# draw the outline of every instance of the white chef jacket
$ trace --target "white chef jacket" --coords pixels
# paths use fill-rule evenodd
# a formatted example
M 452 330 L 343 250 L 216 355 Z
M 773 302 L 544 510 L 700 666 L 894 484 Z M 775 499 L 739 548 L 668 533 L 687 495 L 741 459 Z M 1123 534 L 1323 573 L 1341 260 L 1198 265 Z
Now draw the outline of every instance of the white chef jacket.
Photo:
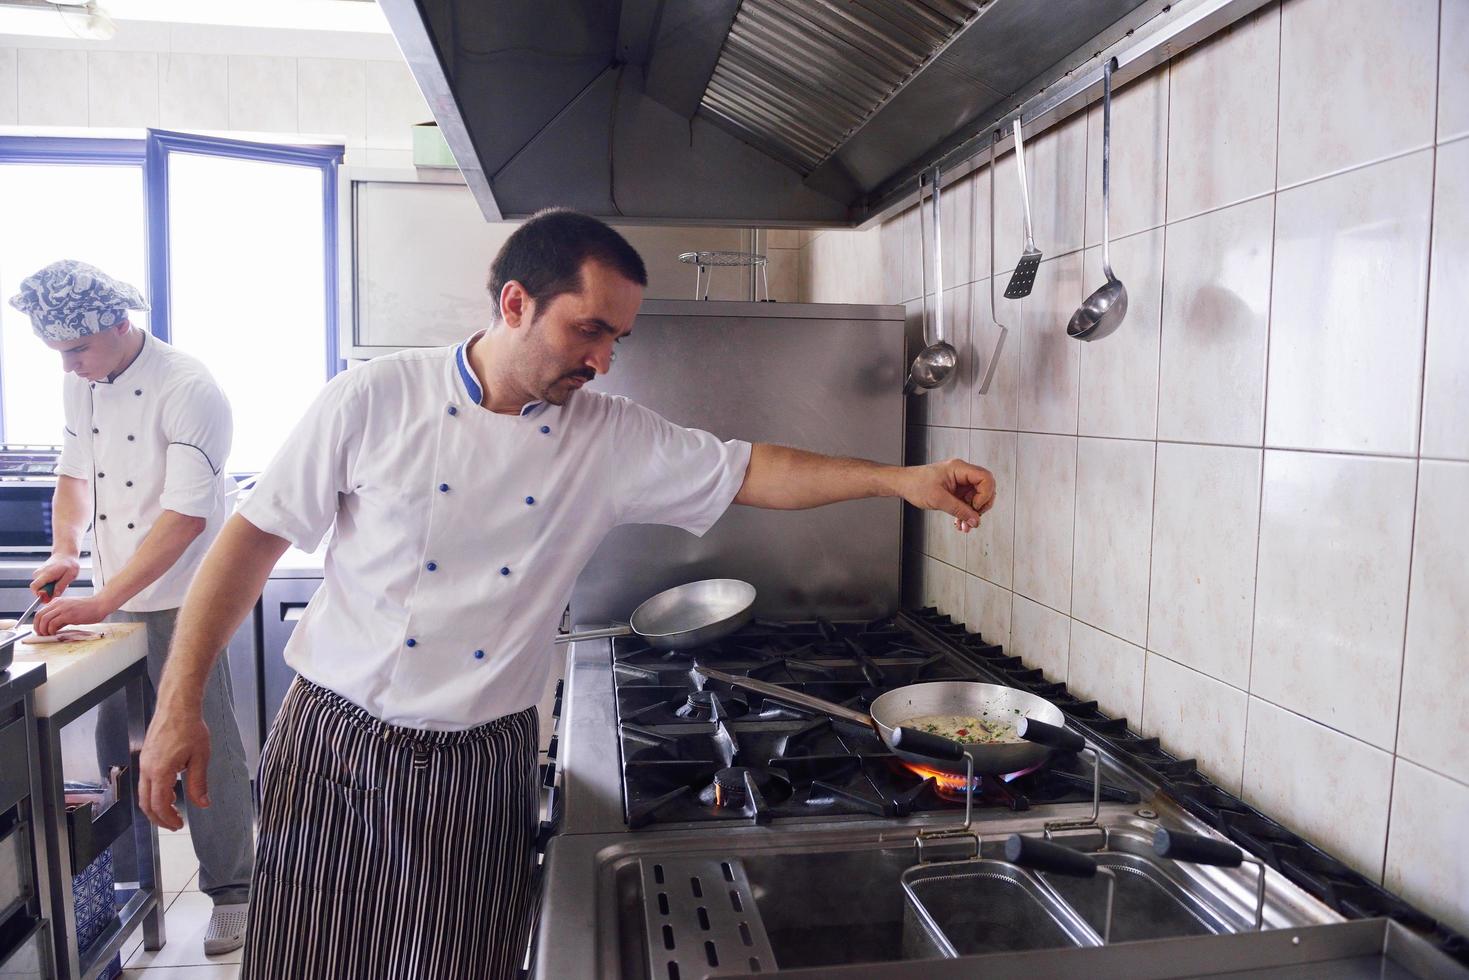
M 285 661 L 307 679 L 335 691 L 388 723 L 428 730 L 463 730 L 537 704 L 549 678 L 551 640 L 574 581 L 608 530 L 622 523 L 669 523 L 701 536 L 723 514 L 743 484 L 751 445 L 679 427 L 625 398 L 580 389 L 562 406 L 531 402 L 518 416 L 497 415 L 481 407 L 482 390 L 464 355 L 470 341 L 453 347 L 413 350 L 382 357 L 338 376 L 327 384 L 239 509 L 252 524 L 309 552 L 334 528 L 325 558 L 325 579 L 303 614 L 285 650 Z
M 89 481 L 94 500 L 92 568 L 97 591 L 130 560 L 164 509 L 206 520 L 205 530 L 193 540 L 173 566 L 120 608 L 136 613 L 180 607 L 197 567 L 228 516 L 235 483 L 224 470 L 232 439 L 232 417 L 228 401 L 202 362 L 144 332 L 144 344 L 134 361 L 111 382 L 90 382 L 68 372 L 63 390 L 65 433 L 57 472 L 62 475 Z

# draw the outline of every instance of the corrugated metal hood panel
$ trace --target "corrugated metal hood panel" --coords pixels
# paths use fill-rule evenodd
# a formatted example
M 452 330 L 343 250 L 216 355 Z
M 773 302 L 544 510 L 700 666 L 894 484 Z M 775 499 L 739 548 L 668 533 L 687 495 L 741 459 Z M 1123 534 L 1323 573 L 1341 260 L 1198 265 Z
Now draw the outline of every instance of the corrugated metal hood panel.
M 862 213 L 868 194 L 1099 34 L 1142 5 L 1145 0 L 621 0 L 495 0 L 379 0 L 486 216 L 520 216 L 552 204 L 567 204 L 609 217 L 669 222 L 789 225 L 847 224 Z
M 840 146 L 982 8 L 979 0 L 964 2 L 877 0 L 822 2 L 810 0 L 747 0 L 740 6 L 701 101 L 701 108 L 733 131 L 746 133 L 807 176 Z

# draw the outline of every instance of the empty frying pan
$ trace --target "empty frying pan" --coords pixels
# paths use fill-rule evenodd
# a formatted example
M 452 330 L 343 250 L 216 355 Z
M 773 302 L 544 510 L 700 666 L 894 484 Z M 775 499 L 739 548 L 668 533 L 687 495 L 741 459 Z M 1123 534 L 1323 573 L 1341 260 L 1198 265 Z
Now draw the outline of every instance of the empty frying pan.
M 712 642 L 736 632 L 750 620 L 756 595 L 754 587 L 747 582 L 731 579 L 708 579 L 684 584 L 659 593 L 640 604 L 633 613 L 628 624 L 604 629 L 563 634 L 554 639 L 557 644 L 604 638 L 637 635 L 658 649 L 683 649 Z

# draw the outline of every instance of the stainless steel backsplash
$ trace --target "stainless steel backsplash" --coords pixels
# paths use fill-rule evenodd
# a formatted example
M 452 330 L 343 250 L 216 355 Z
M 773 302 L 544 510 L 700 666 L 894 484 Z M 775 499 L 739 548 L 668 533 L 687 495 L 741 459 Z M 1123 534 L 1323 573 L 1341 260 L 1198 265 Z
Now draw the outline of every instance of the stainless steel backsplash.
M 677 424 L 705 429 L 721 437 L 782 444 L 819 452 L 896 464 L 903 461 L 903 307 L 678 301 L 646 301 L 631 336 L 620 345 L 615 368 L 596 384 L 600 390 L 626 395 Z M 801 511 L 776 511 L 734 506 L 702 539 L 670 526 L 634 525 L 613 528 L 576 583 L 571 598 L 571 621 L 580 625 L 626 619 L 640 602 L 665 588 L 701 578 L 734 576 L 757 587 L 756 616 L 766 618 L 874 618 L 895 611 L 899 603 L 901 501 L 875 498 Z

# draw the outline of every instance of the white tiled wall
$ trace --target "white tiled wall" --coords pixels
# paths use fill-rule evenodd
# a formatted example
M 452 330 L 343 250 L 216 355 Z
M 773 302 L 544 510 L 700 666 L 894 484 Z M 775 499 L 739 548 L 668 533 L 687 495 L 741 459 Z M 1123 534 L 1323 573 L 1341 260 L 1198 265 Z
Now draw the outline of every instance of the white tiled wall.
M 989 176 L 983 169 L 949 197 L 970 205 L 945 225 L 945 252 L 969 257 L 970 303 L 951 330 L 963 362 L 959 388 L 911 400 L 916 459 L 964 455 L 996 472 L 1002 501 L 963 547 L 945 518 L 930 518 L 909 567 L 910 597 L 935 605 L 1199 764 L 1210 777 L 1461 930 L 1469 930 L 1469 761 L 1469 337 L 1461 311 L 1469 307 L 1469 9 L 1465 0 L 1283 0 L 1118 92 L 1114 107 L 1113 267 L 1129 289 L 1129 313 L 1119 333 L 1090 345 L 1068 340 L 1063 329 L 1073 309 L 1100 281 L 1099 109 L 1026 142 L 1038 243 L 1046 257 L 1029 300 L 997 300 L 998 328 L 989 314 Z M 918 227 L 911 211 L 870 232 L 820 235 L 804 249 L 803 270 L 824 299 L 875 295 L 919 309 Z M 996 266 L 1011 268 L 1022 247 L 1014 158 L 998 162 Z M 987 393 L 978 391 L 1000 334 L 1005 336 Z

